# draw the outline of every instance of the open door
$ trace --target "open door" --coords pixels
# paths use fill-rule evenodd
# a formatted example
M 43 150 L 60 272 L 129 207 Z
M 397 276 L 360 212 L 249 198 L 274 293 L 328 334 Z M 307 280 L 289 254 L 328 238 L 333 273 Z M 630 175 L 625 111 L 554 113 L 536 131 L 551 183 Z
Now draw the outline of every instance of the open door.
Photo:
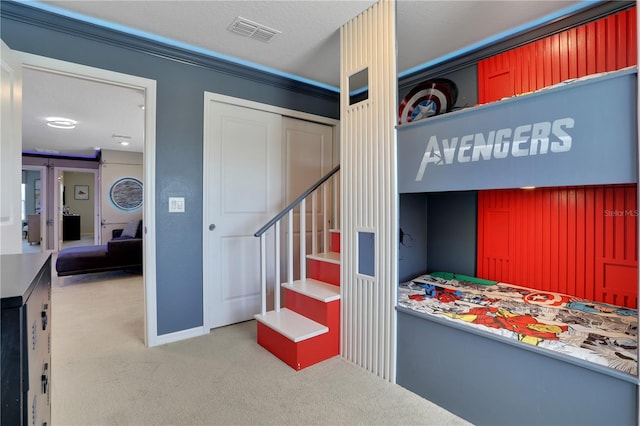
M 0 95 L 1 100 L 0 113 L 1 122 L 0 127 L 0 227 L 0 254 L 22 253 L 21 186 L 21 151 L 22 147 L 21 134 L 21 113 L 22 109 L 21 98 L 21 65 L 15 54 L 5 43 L 0 40 L 1 46 L 0 64 L 1 70 L 0 80 L 1 84 Z
M 64 199 L 64 193 L 65 189 L 64 182 L 64 171 L 60 169 L 56 168 L 56 174 L 57 196 L 54 208 L 55 215 L 55 219 L 57 222 L 57 226 L 54 230 L 55 238 L 56 243 L 54 249 L 57 252 L 63 249 L 64 223 L 64 208 L 65 204 Z

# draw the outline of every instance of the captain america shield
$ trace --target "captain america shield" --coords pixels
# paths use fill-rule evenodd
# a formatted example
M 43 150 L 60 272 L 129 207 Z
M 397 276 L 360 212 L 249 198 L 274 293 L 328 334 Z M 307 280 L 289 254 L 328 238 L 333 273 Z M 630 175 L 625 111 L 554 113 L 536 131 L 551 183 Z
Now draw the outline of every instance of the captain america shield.
M 453 81 L 446 79 L 429 80 L 414 87 L 404 98 L 400 104 L 399 111 L 399 119 L 398 124 L 403 124 L 411 122 L 450 111 L 453 107 L 457 99 L 457 87 Z

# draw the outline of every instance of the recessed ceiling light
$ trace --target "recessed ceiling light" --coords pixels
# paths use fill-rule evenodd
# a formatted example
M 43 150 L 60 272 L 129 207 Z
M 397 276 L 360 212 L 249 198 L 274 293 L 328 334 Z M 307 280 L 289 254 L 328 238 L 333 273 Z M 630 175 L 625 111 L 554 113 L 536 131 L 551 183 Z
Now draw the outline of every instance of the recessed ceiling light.
M 127 141 L 120 141 L 119 144 L 123 146 L 128 146 L 129 144 L 129 142 Z
M 47 117 L 46 120 L 47 120 L 46 124 L 50 127 L 60 129 L 73 129 L 76 127 L 77 121 L 70 119 L 62 117 Z

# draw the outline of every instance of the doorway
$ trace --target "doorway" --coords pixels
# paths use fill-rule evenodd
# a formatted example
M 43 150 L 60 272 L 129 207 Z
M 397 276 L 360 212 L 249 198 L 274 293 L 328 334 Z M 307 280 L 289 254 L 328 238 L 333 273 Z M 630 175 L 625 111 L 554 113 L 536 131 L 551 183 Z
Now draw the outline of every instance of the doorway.
M 145 292 L 145 305 L 141 308 L 145 310 L 145 318 L 144 341 L 147 346 L 158 346 L 156 307 L 155 250 L 155 177 L 154 169 L 155 157 L 156 82 L 153 80 L 81 65 L 35 55 L 13 51 L 15 55 L 22 64 L 23 69 L 39 70 L 48 73 L 74 78 L 84 82 L 93 82 L 114 87 L 132 88 L 141 92 L 144 100 L 142 107 L 137 106 L 143 117 L 143 127 L 141 131 L 144 135 L 144 148 L 143 171 L 144 180 L 143 195 L 145 203 L 142 213 L 145 231 L 143 246 L 144 260 L 143 276 Z M 96 103 L 94 98 L 91 102 Z M 60 203 L 59 207 L 65 204 Z
M 46 193 L 42 188 L 46 188 L 46 168 L 41 166 L 22 166 L 21 193 L 21 209 L 22 231 L 22 252 L 27 253 L 40 252 L 47 244 L 46 233 L 41 232 L 46 228 L 46 213 L 45 208 L 47 200 Z
M 98 186 L 99 181 L 97 171 L 86 171 L 82 169 L 66 168 L 55 168 L 54 174 L 61 177 L 59 184 L 55 186 L 54 200 L 61 200 L 61 205 L 53 210 L 61 213 L 61 219 L 57 228 L 54 232 L 57 236 L 56 241 L 59 241 L 59 249 L 99 244 L 99 208 L 100 192 Z M 58 194 L 62 189 L 62 195 Z

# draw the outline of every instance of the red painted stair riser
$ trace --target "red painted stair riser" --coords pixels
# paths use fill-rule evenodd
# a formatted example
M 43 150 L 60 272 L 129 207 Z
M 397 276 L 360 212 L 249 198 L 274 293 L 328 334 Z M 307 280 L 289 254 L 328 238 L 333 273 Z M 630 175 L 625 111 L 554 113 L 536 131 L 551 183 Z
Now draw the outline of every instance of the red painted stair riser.
M 257 323 L 258 343 L 292 368 L 298 371 L 305 368 L 330 358 L 339 354 L 339 344 L 337 350 L 332 341 L 336 339 L 329 333 L 327 333 L 296 343 L 278 333 L 272 329 L 259 322 Z
M 331 232 L 331 251 L 333 252 L 340 253 L 340 247 L 341 241 L 340 236 L 341 236 L 340 232 Z
M 339 329 L 340 319 L 340 301 L 338 300 L 326 303 L 309 297 L 291 290 L 285 289 L 284 297 L 285 303 L 285 307 L 297 313 L 324 325 L 328 326 L 330 330 Z
M 308 259 L 307 268 L 307 277 L 338 286 L 340 285 L 340 264 L 333 263 L 314 259 Z

